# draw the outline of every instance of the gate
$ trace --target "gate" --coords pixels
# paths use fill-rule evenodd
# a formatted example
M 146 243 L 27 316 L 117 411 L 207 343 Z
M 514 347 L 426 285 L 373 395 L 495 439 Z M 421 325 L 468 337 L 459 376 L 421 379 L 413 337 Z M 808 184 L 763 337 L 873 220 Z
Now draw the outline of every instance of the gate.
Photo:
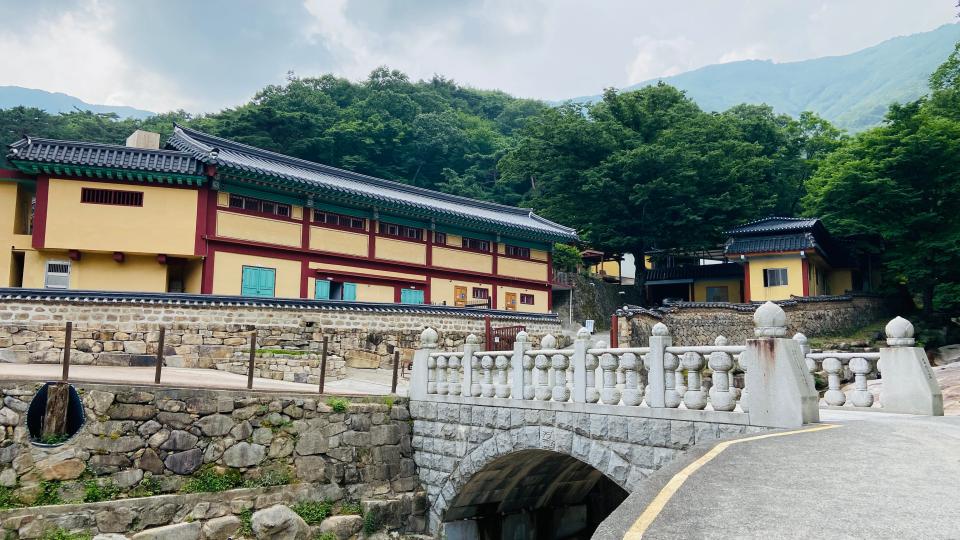
M 521 325 L 509 326 L 496 328 L 492 328 L 490 316 L 485 316 L 485 346 L 488 351 L 512 350 L 518 333 L 525 330 L 525 326 Z

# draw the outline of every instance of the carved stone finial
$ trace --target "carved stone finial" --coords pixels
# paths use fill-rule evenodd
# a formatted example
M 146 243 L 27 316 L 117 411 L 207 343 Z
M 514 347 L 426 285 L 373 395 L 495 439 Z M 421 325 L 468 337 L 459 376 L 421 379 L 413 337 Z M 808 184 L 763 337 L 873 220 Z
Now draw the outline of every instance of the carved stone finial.
M 541 341 L 541 347 L 545 349 L 552 349 L 556 347 L 557 341 L 555 337 L 550 334 L 546 334 Z
M 527 332 L 523 331 L 519 331 L 516 336 L 515 341 L 520 342 L 527 342 L 528 340 L 528 336 Z
M 806 336 L 802 333 L 798 332 L 791 338 L 801 344 L 806 344 L 808 340 L 807 336 Z
M 714 344 L 715 345 L 720 346 L 724 346 L 728 345 L 729 341 L 728 340 L 725 336 L 721 335 L 715 339 Z
M 590 336 L 590 332 L 585 327 L 581 327 L 577 332 L 576 339 L 583 340 L 587 340 Z
M 755 311 L 754 317 L 755 329 L 755 335 L 758 337 L 781 337 L 786 335 L 786 315 L 783 309 L 778 305 L 772 302 L 768 301 Z
M 659 322 L 653 326 L 652 331 L 653 336 L 669 336 L 669 329 L 663 322 Z
M 477 344 L 479 343 L 479 339 L 476 335 L 472 334 L 469 334 L 466 338 L 466 343 L 471 344 Z
M 915 343 L 914 335 L 915 331 L 911 322 L 903 317 L 897 316 L 886 325 L 885 330 L 887 338 L 887 344 L 891 346 L 913 346 Z
M 607 347 L 607 342 L 602 340 L 597 342 L 596 341 L 595 348 L 602 349 L 608 348 Z
M 438 337 L 438 333 L 433 329 L 427 326 L 422 332 L 420 338 L 421 346 L 428 347 L 434 347 L 437 343 Z

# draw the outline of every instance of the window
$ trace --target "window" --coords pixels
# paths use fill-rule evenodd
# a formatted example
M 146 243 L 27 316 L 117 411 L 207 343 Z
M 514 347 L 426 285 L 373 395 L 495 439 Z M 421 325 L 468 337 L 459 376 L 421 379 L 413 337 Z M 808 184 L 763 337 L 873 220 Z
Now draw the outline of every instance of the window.
M 424 304 L 424 291 L 412 289 L 400 289 L 400 303 L 405 304 Z
M 392 236 L 420 241 L 423 237 L 423 229 L 388 223 L 380 222 L 379 232 L 384 235 Z
M 788 276 L 786 268 L 776 268 L 772 269 L 764 269 L 764 287 L 771 287 L 787 285 L 788 283 Z
M 447 245 L 447 237 L 446 233 L 438 232 L 434 232 L 434 243 L 437 245 Z
M 276 270 L 272 268 L 267 268 L 247 266 L 242 266 L 242 273 L 241 294 L 245 296 L 266 297 L 275 297 L 275 278 Z
M 336 227 L 361 230 L 365 229 L 365 219 L 344 215 L 327 212 L 319 210 L 314 210 L 313 215 L 313 219 L 314 223 L 320 223 Z
M 521 247 L 510 245 L 506 245 L 505 248 L 506 255 L 508 256 L 520 258 L 530 258 L 530 249 L 525 247 Z
M 52 289 L 69 289 L 70 270 L 71 266 L 70 261 L 47 261 L 46 263 L 44 287 Z
M 328 299 L 352 301 L 356 301 L 357 283 L 340 282 L 323 279 L 318 279 L 315 283 L 315 299 Z
M 706 289 L 706 302 L 729 302 L 728 286 L 724 286 L 708 287 Z
M 486 240 L 482 240 L 470 238 L 463 238 L 463 248 L 471 250 L 488 252 L 490 248 L 490 242 Z
M 474 299 L 485 299 L 483 300 L 489 299 L 489 290 L 485 288 L 480 288 L 474 287 L 472 290 L 472 295 Z
M 85 188 L 81 189 L 81 203 L 139 207 L 143 206 L 143 192 L 93 188 Z
M 532 294 L 520 294 L 520 304 L 530 305 L 534 305 L 535 301 L 534 300 L 534 295 Z
M 330 299 L 330 280 L 322 280 L 318 279 L 315 283 L 315 299 Z
M 291 205 L 279 203 L 259 199 L 231 194 L 229 200 L 229 207 L 249 211 L 285 217 L 291 217 Z

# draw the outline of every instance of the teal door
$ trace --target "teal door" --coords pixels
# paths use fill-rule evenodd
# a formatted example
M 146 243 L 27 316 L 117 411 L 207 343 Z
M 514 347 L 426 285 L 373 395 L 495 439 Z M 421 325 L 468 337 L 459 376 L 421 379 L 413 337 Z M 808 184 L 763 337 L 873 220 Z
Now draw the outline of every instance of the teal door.
M 315 299 L 330 299 L 330 280 L 316 280 L 315 289 Z
M 343 283 L 343 300 L 348 301 L 356 301 L 356 294 L 357 284 L 353 283 Z
M 242 269 L 242 275 L 241 294 L 245 296 L 268 297 L 275 297 L 275 269 L 267 268 L 244 266 Z
M 406 289 L 401 289 L 400 300 L 401 304 L 424 304 L 424 291 L 420 290 Z

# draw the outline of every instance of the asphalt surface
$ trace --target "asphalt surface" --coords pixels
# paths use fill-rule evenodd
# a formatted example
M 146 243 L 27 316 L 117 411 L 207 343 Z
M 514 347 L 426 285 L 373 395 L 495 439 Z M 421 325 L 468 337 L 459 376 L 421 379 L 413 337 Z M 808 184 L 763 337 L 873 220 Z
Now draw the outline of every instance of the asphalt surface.
M 839 424 L 837 428 L 733 444 L 692 474 L 673 496 L 643 535 L 644 539 L 814 538 L 831 539 L 860 538 L 883 539 L 960 539 L 960 417 L 922 417 L 870 412 L 821 411 L 821 422 Z M 593 539 L 620 539 L 672 477 L 714 446 L 693 447 L 685 456 L 649 477 L 598 529 Z

